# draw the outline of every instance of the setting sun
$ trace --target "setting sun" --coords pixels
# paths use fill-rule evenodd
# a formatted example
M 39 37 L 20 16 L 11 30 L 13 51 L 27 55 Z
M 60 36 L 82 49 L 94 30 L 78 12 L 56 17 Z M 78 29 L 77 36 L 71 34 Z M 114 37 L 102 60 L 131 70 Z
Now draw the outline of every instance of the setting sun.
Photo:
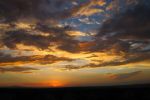
M 53 87 L 63 87 L 64 85 L 64 83 L 60 81 L 56 80 L 51 80 L 53 81 L 48 82 L 48 86 Z

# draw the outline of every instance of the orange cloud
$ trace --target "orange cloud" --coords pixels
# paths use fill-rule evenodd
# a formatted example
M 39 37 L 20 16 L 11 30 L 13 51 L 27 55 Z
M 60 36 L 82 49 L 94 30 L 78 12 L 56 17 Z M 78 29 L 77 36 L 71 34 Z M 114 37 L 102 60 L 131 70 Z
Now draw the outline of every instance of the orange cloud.
M 77 9 L 75 9 L 71 12 L 73 12 L 73 16 L 90 16 L 94 14 L 103 12 L 103 10 L 101 9 L 97 9 L 92 7 L 98 5 L 99 6 L 103 6 L 107 3 L 103 0 L 91 0 L 87 2 L 82 5 L 79 5 L 81 6 Z

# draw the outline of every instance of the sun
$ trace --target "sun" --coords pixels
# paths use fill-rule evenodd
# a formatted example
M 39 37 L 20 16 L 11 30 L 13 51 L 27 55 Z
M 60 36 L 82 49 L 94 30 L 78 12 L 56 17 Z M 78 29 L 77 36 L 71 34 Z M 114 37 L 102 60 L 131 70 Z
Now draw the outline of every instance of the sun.
M 64 85 L 65 84 L 61 81 L 55 80 L 51 80 L 53 81 L 49 81 L 48 84 L 49 86 L 54 87 L 63 87 Z

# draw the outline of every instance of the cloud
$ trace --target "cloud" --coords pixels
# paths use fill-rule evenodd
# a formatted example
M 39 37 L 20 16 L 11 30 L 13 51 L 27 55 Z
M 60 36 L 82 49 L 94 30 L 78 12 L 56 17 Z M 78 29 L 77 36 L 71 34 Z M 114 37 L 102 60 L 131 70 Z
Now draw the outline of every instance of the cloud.
M 129 8 L 123 12 L 120 11 L 120 13 L 115 15 L 115 16 L 105 21 L 102 25 L 99 32 L 96 36 L 96 42 L 98 43 L 97 46 L 93 47 L 92 50 L 98 50 L 96 51 L 103 50 L 108 50 L 114 47 L 115 49 L 116 47 L 116 51 L 120 51 L 127 52 L 133 51 L 132 49 L 131 51 L 131 45 L 137 42 L 137 41 L 143 43 L 143 45 L 145 45 L 150 44 L 149 40 L 150 38 L 150 17 L 149 11 L 150 13 L 150 7 L 148 6 L 149 2 L 140 1 L 140 0 L 138 4 L 133 6 L 129 6 Z M 139 51 L 140 50 L 134 49 L 134 51 Z M 144 43 L 144 42 L 148 42 L 149 43 Z
M 110 35 L 112 33 L 117 33 L 113 35 L 113 37 L 123 39 L 129 39 L 138 38 L 143 39 L 141 38 L 148 39 L 150 38 L 149 32 L 150 32 L 149 28 L 150 30 L 150 21 L 149 17 L 150 17 L 149 11 L 150 13 L 150 8 L 147 6 L 145 5 L 147 4 L 142 2 L 135 6 L 128 9 L 124 12 L 119 14 L 119 15 L 114 16 L 112 19 L 110 19 L 103 23 L 103 26 L 102 26 L 98 35 L 99 36 L 106 35 Z
M 10 67 L 8 68 L 4 67 L 0 67 L 0 73 L 11 72 L 18 72 L 31 73 L 29 72 L 35 70 L 39 70 L 39 69 L 27 67 L 17 67 L 13 66 L 15 67 Z
M 95 45 L 91 46 L 90 49 L 87 49 L 91 52 L 99 52 L 108 53 L 108 51 L 110 55 L 115 55 L 119 57 L 121 55 L 122 55 L 122 59 L 118 60 L 119 61 L 114 60 L 107 62 L 103 62 L 103 61 L 98 64 L 93 64 L 93 62 L 90 66 L 96 67 L 105 66 L 117 66 L 122 65 L 139 62 L 145 61 L 150 59 L 149 54 L 149 48 L 150 40 L 149 42 L 150 36 L 150 16 L 149 11 L 150 13 L 150 8 L 149 6 L 150 2 L 149 2 L 138 0 L 138 3 L 131 6 L 131 5 L 126 7 L 128 7 L 127 9 L 122 11 L 120 9 L 118 13 L 111 18 L 105 21 L 104 22 L 100 28 L 98 33 L 99 34 L 95 35 Z
M 27 56 L 21 56 L 13 57 L 10 55 L 6 55 L 1 53 L 0 58 L 0 66 L 12 65 L 16 65 L 29 64 L 50 64 L 55 63 L 61 61 L 71 61 L 74 59 L 63 57 L 58 57 L 51 55 L 41 55 Z
M 99 32 L 96 36 L 97 37 L 96 42 L 99 44 L 95 47 L 92 47 L 98 50 L 104 49 L 111 48 L 115 45 L 117 48 L 119 52 L 119 50 L 122 51 L 129 52 L 131 44 L 130 46 L 131 41 L 122 41 L 125 40 L 135 40 L 140 41 L 142 40 L 146 42 L 150 37 L 149 33 L 150 31 L 150 13 L 149 15 L 150 10 L 149 5 L 148 7 L 149 2 L 140 1 L 140 0 L 138 4 L 133 6 L 129 6 L 127 10 L 123 11 L 125 12 L 120 11 L 120 13 L 105 21 L 102 25 Z M 132 41 L 133 43 L 135 42 L 133 41 Z
M 122 61 L 118 61 L 120 60 L 116 61 L 104 62 L 98 65 L 96 65 L 100 67 L 101 66 L 118 66 L 122 65 L 131 64 L 139 62 L 148 61 L 150 60 L 150 58 L 148 54 L 136 54 L 136 56 L 134 55 L 132 56 L 128 55 L 127 58 L 126 58 Z
M 78 12 L 82 11 L 84 9 L 91 9 L 92 13 L 93 11 L 92 9 L 97 9 L 96 8 L 90 8 L 93 6 L 97 5 L 102 6 L 106 3 L 102 0 L 89 0 L 85 2 L 81 3 L 77 3 L 77 5 L 74 5 L 71 3 L 75 1 L 73 0 L 32 0 L 28 1 L 24 0 L 10 0 L 12 1 L 6 0 L 1 0 L 0 3 L 0 8 L 1 6 L 0 13 L 0 17 L 5 20 L 1 21 L 1 25 L 5 23 L 5 25 L 7 25 L 7 27 L 0 29 L 4 35 L 0 37 L 2 38 L 1 45 L 5 46 L 11 49 L 17 49 L 16 46 L 18 44 L 22 44 L 28 46 L 34 46 L 41 50 L 45 49 L 49 49 L 50 46 L 55 45 L 56 45 L 58 49 L 69 52 L 73 53 L 77 53 L 81 51 L 79 41 L 75 40 L 74 37 L 67 34 L 66 31 L 70 31 L 73 30 L 70 26 L 58 27 L 54 25 L 51 22 L 52 21 L 59 21 L 62 19 L 78 15 Z M 41 35 L 41 33 L 44 34 L 44 33 L 47 35 L 48 32 L 49 36 L 46 36 Z M 66 4 L 70 5 L 70 8 L 66 8 Z M 25 24 L 24 25 L 24 20 L 26 21 L 25 22 L 29 23 L 29 25 Z M 46 20 L 50 21 L 48 24 L 44 21 Z M 31 23 L 35 21 L 33 20 L 39 20 L 34 23 Z M 10 11 L 13 10 L 11 13 L 6 13 Z M 94 11 L 95 14 L 95 11 L 97 12 L 97 10 L 95 10 Z M 85 13 L 89 11 L 84 11 Z M 23 24 L 19 24 L 19 23 L 23 23 Z
M 34 46 L 40 49 L 48 49 L 48 47 L 50 44 L 50 39 L 49 37 L 45 37 L 40 35 L 33 35 L 28 33 L 27 31 L 23 30 L 18 30 L 16 31 L 12 31 L 6 32 L 4 38 L 2 40 L 3 45 L 7 46 L 8 48 L 15 49 L 17 44 L 22 44 L 30 46 Z
M 24 0 L 0 0 L 0 18 L 3 20 L 0 20 L 0 29 L 1 33 L 0 38 L 0 47 L 7 48 L 11 50 L 19 50 L 18 43 L 26 46 L 32 46 L 36 47 L 40 51 L 44 50 L 49 50 L 55 49 L 57 53 L 57 51 L 63 52 L 65 51 L 73 54 L 76 53 L 101 53 L 113 55 L 122 59 L 113 59 L 105 61 L 101 55 L 94 55 L 87 58 L 91 63 L 85 66 L 76 66 L 78 67 L 71 66 L 67 66 L 67 68 L 74 69 L 89 67 L 115 66 L 124 65 L 132 63 L 141 62 L 150 59 L 149 53 L 150 51 L 149 44 L 150 46 L 150 34 L 149 36 L 150 28 L 150 16 L 149 12 L 150 12 L 149 2 L 138 0 L 130 1 L 132 0 L 127 0 L 128 6 L 123 10 L 121 10 L 119 0 L 113 1 L 114 5 L 114 9 L 118 9 L 116 14 L 109 19 L 105 21 L 99 29 L 97 35 L 84 34 L 84 37 L 88 40 L 87 37 L 93 38 L 89 41 L 80 41 L 76 39 L 77 36 L 83 40 L 82 36 L 83 34 L 80 30 L 75 29 L 68 25 L 62 25 L 62 23 L 66 23 L 70 20 L 69 23 L 74 22 L 76 23 L 76 18 L 86 18 L 85 22 L 94 18 L 95 22 L 100 17 L 88 17 L 94 14 L 103 12 L 105 8 L 108 4 L 103 0 L 86 0 L 86 2 L 79 2 L 75 0 L 32 0 L 28 1 Z M 18 63 L 25 64 L 32 63 L 45 64 L 54 63 L 58 61 L 70 61 L 74 59 L 64 57 L 60 57 L 49 55 L 39 56 L 41 55 L 29 56 L 20 56 L 15 57 L 8 55 L 0 56 L 0 63 L 4 65 L 9 65 Z M 31 22 L 35 20 L 35 24 Z M 76 5 L 71 2 L 76 2 Z M 93 57 L 96 57 L 94 62 Z M 103 13 L 107 14 L 107 11 Z M 25 22 L 22 20 L 28 20 Z M 126 0 L 121 0 L 121 2 L 124 1 Z M 64 20 L 66 18 L 70 19 Z M 80 29 L 83 27 L 81 25 Z
M 69 14 L 65 14 L 65 12 L 60 10 L 61 7 L 67 2 L 69 2 L 69 0 L 54 0 L 56 1 L 50 0 L 32 0 L 28 1 L 24 0 L 1 0 L 0 3 L 1 8 L 0 12 L 1 16 L 4 16 L 7 20 L 8 21 L 13 21 L 21 18 L 24 19 L 29 18 L 27 19 L 33 18 L 43 20 L 49 19 L 53 19 L 55 20 L 65 16 Z
M 72 14 L 70 15 L 78 17 L 81 16 L 90 16 L 95 14 L 100 13 L 104 11 L 103 9 L 97 8 L 95 7 L 94 9 L 94 6 L 103 6 L 107 3 L 103 0 L 87 0 L 86 2 L 78 6 L 78 8 L 74 9 L 71 10 Z
M 36 28 L 37 29 L 43 32 L 46 32 L 50 34 L 50 40 L 56 44 L 58 49 L 70 52 L 81 52 L 77 49 L 79 48 L 78 42 L 79 44 L 79 41 L 74 39 L 74 37 L 68 34 L 67 31 L 72 30 L 71 27 L 67 26 L 62 28 L 58 27 L 50 27 L 46 26 L 48 25 L 38 24 Z
M 142 54 L 130 55 L 129 55 L 125 57 L 119 58 L 121 59 L 112 58 L 112 59 L 107 61 L 107 60 L 105 61 L 104 59 L 100 59 L 99 55 L 98 57 L 95 55 L 90 57 L 96 57 L 97 60 L 93 60 L 93 62 L 88 63 L 90 64 L 76 66 L 72 65 L 66 66 L 65 65 L 63 69 L 66 70 L 78 69 L 87 68 L 91 68 L 104 67 L 115 66 L 113 67 L 119 66 L 131 64 L 134 64 L 142 62 L 147 63 L 149 64 L 150 58 L 150 54 L 145 53 L 147 54 L 140 53 Z M 110 56 L 107 56 L 108 60 Z
M 133 77 L 142 73 L 142 71 L 137 71 L 133 72 L 126 73 L 114 74 L 108 74 L 108 76 L 112 79 L 118 80 L 122 80 L 127 79 Z
M 66 18 L 77 15 L 77 13 L 90 6 L 95 5 L 101 5 L 101 6 L 105 4 L 106 3 L 102 0 L 89 0 L 83 3 L 77 3 L 77 5 L 73 5 L 73 2 L 79 2 L 76 0 L 32 0 L 28 1 L 24 0 L 1 0 L 0 3 L 0 16 L 4 18 L 6 22 L 10 22 L 19 20 L 23 19 L 28 20 L 36 20 L 44 22 L 45 20 L 52 21 L 58 21 L 58 20 Z M 70 7 L 67 8 L 66 5 L 67 3 Z M 95 13 L 95 10 L 94 11 Z
M 6 46 L 11 49 L 16 49 L 17 44 L 22 44 L 28 46 L 32 46 L 36 47 L 36 48 L 41 50 L 48 49 L 50 50 L 51 47 L 53 47 L 53 45 L 57 46 L 58 49 L 64 50 L 70 52 L 80 52 L 77 50 L 78 46 L 78 41 L 74 39 L 74 37 L 67 34 L 66 31 L 69 30 L 67 27 L 62 28 L 56 27 L 49 27 L 48 25 L 38 24 L 37 24 L 35 29 L 31 31 L 30 31 L 24 29 L 20 29 L 12 30 L 4 32 L 4 33 L 1 37 L 1 45 Z M 43 35 L 41 34 L 36 34 L 35 31 L 38 31 L 43 33 Z M 44 35 L 45 33 L 45 37 Z

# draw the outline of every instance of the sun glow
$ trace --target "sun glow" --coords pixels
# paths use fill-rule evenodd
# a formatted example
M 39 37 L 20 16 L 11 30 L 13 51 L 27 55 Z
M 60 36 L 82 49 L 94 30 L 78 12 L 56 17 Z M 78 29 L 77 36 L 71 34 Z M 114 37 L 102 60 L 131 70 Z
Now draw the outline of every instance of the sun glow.
M 66 85 L 62 82 L 63 81 L 53 80 L 48 82 L 48 86 L 53 87 L 57 87 L 55 88 L 60 87 L 64 87 Z

